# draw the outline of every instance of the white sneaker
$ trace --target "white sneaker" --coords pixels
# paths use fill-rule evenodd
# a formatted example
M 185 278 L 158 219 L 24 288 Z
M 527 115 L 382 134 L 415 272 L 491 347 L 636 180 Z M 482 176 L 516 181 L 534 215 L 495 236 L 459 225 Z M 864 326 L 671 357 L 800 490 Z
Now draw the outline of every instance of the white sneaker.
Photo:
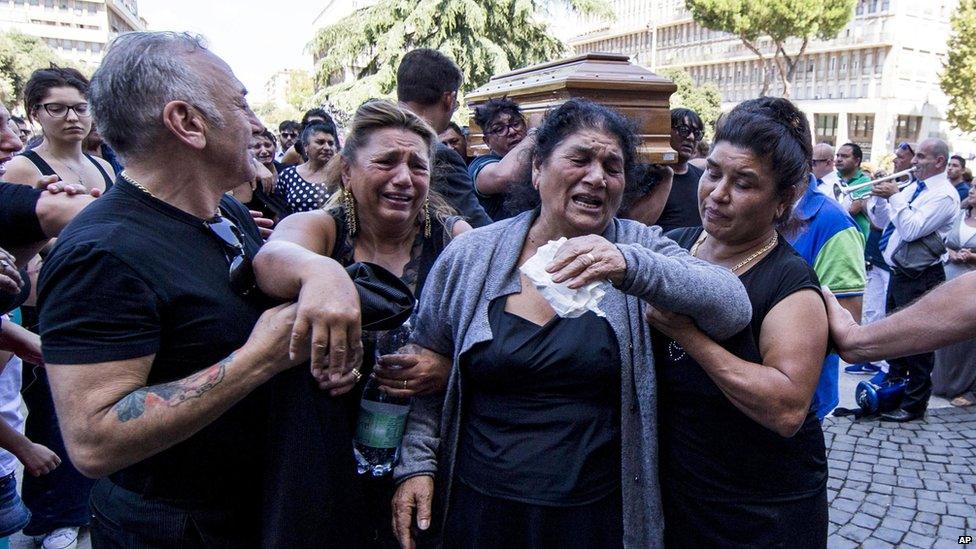
M 56 529 L 45 536 L 42 543 L 42 549 L 75 549 L 79 535 L 79 527 L 64 527 Z

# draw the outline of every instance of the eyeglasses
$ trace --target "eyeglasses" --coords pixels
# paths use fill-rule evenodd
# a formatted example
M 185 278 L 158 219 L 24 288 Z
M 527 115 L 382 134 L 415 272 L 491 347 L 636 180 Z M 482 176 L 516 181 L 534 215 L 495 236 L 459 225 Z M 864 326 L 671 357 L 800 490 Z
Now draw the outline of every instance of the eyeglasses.
M 518 132 L 524 130 L 526 124 L 524 119 L 520 118 L 513 119 L 507 124 L 499 122 L 490 126 L 487 133 L 489 135 L 497 135 L 501 134 L 504 135 L 512 131 Z
M 819 159 L 813 158 L 811 163 L 815 165 L 822 162 L 829 162 L 827 163 L 833 162 L 833 158 L 829 158 Z
M 914 155 L 914 151 L 910 143 L 906 142 L 903 142 L 898 145 L 897 149 L 899 150 L 906 151 Z
M 247 257 L 243 243 L 243 236 L 239 228 L 227 218 L 218 215 L 213 219 L 204 223 L 206 227 L 219 239 L 226 248 L 225 254 L 229 263 L 229 278 L 231 288 L 240 295 L 249 295 L 256 287 L 256 283 L 253 270 L 253 266 L 249 257 Z
M 73 105 L 67 105 L 60 103 L 46 103 L 40 105 L 51 117 L 58 118 L 66 118 L 68 111 L 72 109 L 79 118 L 86 118 L 91 116 L 90 107 L 88 103 L 80 103 Z
M 297 133 L 287 132 L 283 132 L 280 134 L 283 139 L 292 138 L 297 138 L 298 134 Z
M 673 126 L 672 130 L 677 133 L 681 138 L 687 138 L 693 134 L 695 141 L 701 141 L 704 135 L 704 131 L 700 129 L 694 129 L 686 125 L 683 124 L 679 125 Z

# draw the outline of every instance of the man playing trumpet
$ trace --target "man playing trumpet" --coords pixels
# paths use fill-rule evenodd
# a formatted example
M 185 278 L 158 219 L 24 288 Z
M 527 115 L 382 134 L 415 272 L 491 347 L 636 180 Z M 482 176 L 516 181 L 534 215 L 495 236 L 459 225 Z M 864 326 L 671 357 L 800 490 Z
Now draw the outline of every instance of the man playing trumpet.
M 945 249 L 942 241 L 948 232 L 959 206 L 958 194 L 949 182 L 945 174 L 949 155 L 948 145 L 940 139 L 927 139 L 920 144 L 912 161 L 916 179 L 902 190 L 895 179 L 882 179 L 874 184 L 866 209 L 874 226 L 884 227 L 878 242 L 878 248 L 891 271 L 886 300 L 886 311 L 889 315 L 906 306 L 946 279 L 942 264 Z M 906 393 L 899 408 L 882 416 L 885 420 L 903 422 L 921 418 L 926 410 L 932 386 L 930 375 L 934 364 L 934 354 L 930 352 L 890 360 L 889 377 L 906 379 Z

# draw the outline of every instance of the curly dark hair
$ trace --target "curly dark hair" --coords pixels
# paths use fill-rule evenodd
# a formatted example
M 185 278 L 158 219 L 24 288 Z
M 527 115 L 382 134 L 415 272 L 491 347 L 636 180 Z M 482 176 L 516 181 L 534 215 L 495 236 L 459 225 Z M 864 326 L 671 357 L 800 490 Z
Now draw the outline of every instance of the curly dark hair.
M 474 120 L 485 133 L 492 122 L 492 121 L 502 114 L 508 114 L 514 118 L 524 118 L 518 104 L 506 97 L 489 99 L 486 103 L 476 108 L 474 112 Z

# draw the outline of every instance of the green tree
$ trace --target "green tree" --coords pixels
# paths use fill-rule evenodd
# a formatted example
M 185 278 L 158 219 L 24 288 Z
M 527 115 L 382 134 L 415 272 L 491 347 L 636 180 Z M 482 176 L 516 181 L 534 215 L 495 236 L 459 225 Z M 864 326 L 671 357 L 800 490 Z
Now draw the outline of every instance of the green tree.
M 303 110 L 307 109 L 312 101 L 314 92 L 314 80 L 307 70 L 293 69 L 289 71 L 290 77 L 286 92 L 286 99 L 289 105 L 293 107 L 297 110 Z
M 661 75 L 671 79 L 677 85 L 677 90 L 671 97 L 671 108 L 685 107 L 695 111 L 702 119 L 705 129 L 705 139 L 711 141 L 714 131 L 715 123 L 721 113 L 721 94 L 717 86 L 711 82 L 701 86 L 696 86 L 691 77 L 683 68 L 670 68 L 661 71 Z
M 308 46 L 317 60 L 316 75 L 319 84 L 325 86 L 315 98 L 328 99 L 351 112 L 365 99 L 391 97 L 394 91 L 396 69 L 403 55 L 412 48 L 425 47 L 437 49 L 454 58 L 464 73 L 463 91 L 467 91 L 487 82 L 492 75 L 559 57 L 565 52 L 565 46 L 549 32 L 548 26 L 535 14 L 549 3 L 544 0 L 381 0 L 357 11 L 320 31 Z M 613 17 L 606 0 L 562 0 L 579 13 L 606 18 Z
M 942 89 L 949 99 L 947 118 L 949 122 L 964 132 L 976 132 L 976 96 L 973 92 L 976 81 L 976 0 L 961 0 L 957 9 L 950 21 L 952 30 L 947 46 L 948 54 L 940 82 Z
M 24 34 L 18 31 L 0 32 L 0 99 L 10 108 L 20 103 L 24 86 L 34 70 L 46 67 L 53 63 L 63 67 L 70 65 L 58 56 L 42 39 Z
M 697 22 L 707 28 L 737 35 L 745 46 L 758 57 L 763 68 L 763 87 L 761 95 L 766 95 L 770 87 L 770 73 L 774 70 L 778 74 L 784 98 L 790 96 L 793 78 L 798 62 L 805 52 L 811 39 L 833 39 L 852 18 L 856 0 L 686 0 L 686 5 Z M 792 54 L 787 51 L 787 41 L 793 38 L 800 39 L 800 47 Z M 768 37 L 772 46 L 772 54 L 765 53 L 761 40 Z

